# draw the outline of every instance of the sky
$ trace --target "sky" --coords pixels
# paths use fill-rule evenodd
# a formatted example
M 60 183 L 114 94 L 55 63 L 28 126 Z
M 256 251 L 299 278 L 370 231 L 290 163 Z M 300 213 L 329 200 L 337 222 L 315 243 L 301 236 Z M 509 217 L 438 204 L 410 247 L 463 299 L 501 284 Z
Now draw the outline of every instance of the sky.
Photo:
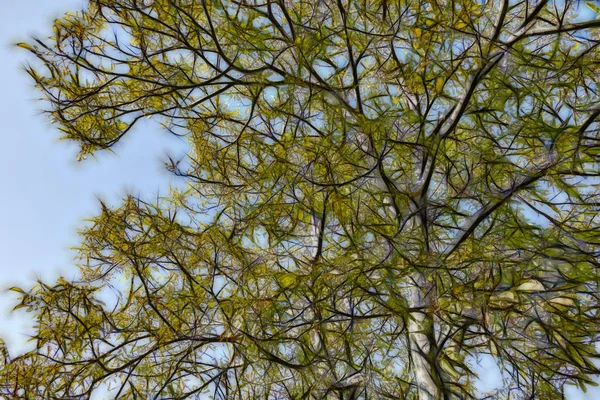
M 92 217 L 100 211 L 98 197 L 115 206 L 129 192 L 145 198 L 154 198 L 157 194 L 166 195 L 170 186 L 181 182 L 167 173 L 162 163 L 168 153 L 176 156 L 185 153 L 185 145 L 181 140 L 159 129 L 150 123 L 138 127 L 115 148 L 115 154 L 105 152 L 81 162 L 76 162 L 77 144 L 57 140 L 61 135 L 40 112 L 42 103 L 23 67 L 31 54 L 13 45 L 34 36 L 47 37 L 52 33 L 52 21 L 66 12 L 79 9 L 86 3 L 81 0 L 0 0 L 2 19 L 0 26 L 0 120 L 2 124 L 2 141 L 0 147 L 0 262 L 0 337 L 4 339 L 12 355 L 19 354 L 31 347 L 32 343 L 27 343 L 28 335 L 32 334 L 32 320 L 23 312 L 9 312 L 15 304 L 15 297 L 5 290 L 12 286 L 32 286 L 37 279 L 51 281 L 59 277 L 77 278 L 77 270 L 73 261 L 75 253 L 71 248 L 78 245 L 77 229 L 84 226 L 84 219 Z M 487 359 L 480 368 L 483 385 L 489 388 L 498 385 L 496 367 Z M 600 390 L 591 388 L 586 395 L 571 386 L 567 392 L 567 400 L 600 399 Z

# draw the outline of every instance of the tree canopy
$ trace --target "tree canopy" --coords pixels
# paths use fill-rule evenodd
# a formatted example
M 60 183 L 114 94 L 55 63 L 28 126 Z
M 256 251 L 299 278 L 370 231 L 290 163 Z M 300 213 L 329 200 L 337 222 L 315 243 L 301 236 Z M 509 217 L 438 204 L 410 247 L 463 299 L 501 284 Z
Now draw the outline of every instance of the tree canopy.
M 65 139 L 80 143 L 80 158 L 109 149 L 131 131 L 142 118 L 150 118 L 189 142 L 189 155 L 166 163 L 187 185 L 154 202 L 129 196 L 117 207 L 102 206 L 102 212 L 81 230 L 80 279 L 40 283 L 31 289 L 11 288 L 21 296 L 20 304 L 36 319 L 35 350 L 5 359 L 0 372 L 0 394 L 14 398 L 86 398 L 107 385 L 116 398 L 314 399 L 376 399 L 561 398 L 565 384 L 592 385 L 599 334 L 600 176 L 599 19 L 592 19 L 597 6 L 571 1 L 525 0 L 368 0 L 90 0 L 85 9 L 55 21 L 51 37 L 18 44 L 35 55 L 36 63 L 26 69 L 45 98 L 46 111 Z M 475 359 L 491 355 L 503 373 L 503 387 L 484 395 L 476 389 Z

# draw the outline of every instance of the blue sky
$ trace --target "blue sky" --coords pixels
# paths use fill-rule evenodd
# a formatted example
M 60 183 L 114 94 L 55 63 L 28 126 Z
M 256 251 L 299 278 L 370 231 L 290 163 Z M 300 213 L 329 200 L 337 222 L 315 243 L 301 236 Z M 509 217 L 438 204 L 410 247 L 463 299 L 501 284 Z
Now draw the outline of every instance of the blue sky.
M 66 12 L 80 8 L 85 3 L 80 0 L 0 0 L 2 19 L 0 26 L 0 84 L 3 91 L 0 101 L 0 119 L 3 123 L 3 140 L 0 149 L 0 251 L 0 290 L 15 285 L 29 286 L 37 279 L 52 280 L 60 276 L 75 277 L 78 272 L 72 261 L 75 253 L 69 249 L 78 244 L 77 229 L 83 226 L 83 220 L 99 213 L 98 196 L 111 204 L 117 204 L 128 190 L 145 198 L 153 197 L 158 193 L 165 195 L 174 180 L 165 170 L 161 162 L 167 151 L 175 155 L 182 154 L 186 148 L 182 141 L 158 129 L 150 123 L 139 127 L 116 148 L 116 154 L 104 153 L 80 163 L 76 163 L 77 145 L 58 140 L 59 133 L 39 111 L 42 104 L 34 100 L 41 95 L 34 91 L 30 79 L 22 69 L 28 55 L 26 51 L 14 48 L 13 44 L 35 35 L 45 37 L 50 34 L 53 20 Z M 10 293 L 0 292 L 0 334 L 13 354 L 27 350 L 27 335 L 31 333 L 31 320 L 23 313 L 9 313 L 15 301 Z M 586 395 L 570 387 L 567 399 L 600 399 L 600 389 L 589 390 Z M 482 370 L 482 379 L 492 386 L 495 366 L 486 364 Z

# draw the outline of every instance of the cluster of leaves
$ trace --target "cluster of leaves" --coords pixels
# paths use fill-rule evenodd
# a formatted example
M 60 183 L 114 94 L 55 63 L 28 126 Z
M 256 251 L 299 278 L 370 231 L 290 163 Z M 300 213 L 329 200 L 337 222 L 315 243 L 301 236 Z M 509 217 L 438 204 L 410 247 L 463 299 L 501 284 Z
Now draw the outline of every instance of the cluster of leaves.
M 52 38 L 19 45 L 33 52 L 46 68 L 27 69 L 48 100 L 48 113 L 66 138 L 81 143 L 81 157 L 112 146 L 144 117 L 156 119 L 172 133 L 189 139 L 188 161 L 173 160 L 167 167 L 190 185 L 153 205 L 131 197 L 114 209 L 106 207 L 82 233 L 79 282 L 41 283 L 31 290 L 13 289 L 22 295 L 21 305 L 37 318 L 36 350 L 8 359 L 1 369 L 0 393 L 15 398 L 86 398 L 105 383 L 123 398 L 184 398 L 209 393 L 215 398 L 424 398 L 477 398 L 473 357 L 493 355 L 504 374 L 504 386 L 493 398 L 558 398 L 565 383 L 592 384 L 599 328 L 598 268 L 600 252 L 597 215 L 600 147 L 597 86 L 600 20 L 575 22 L 577 2 L 521 1 L 303 1 L 91 0 L 86 10 L 56 21 Z M 436 389 L 431 388 L 420 370 L 425 366 Z

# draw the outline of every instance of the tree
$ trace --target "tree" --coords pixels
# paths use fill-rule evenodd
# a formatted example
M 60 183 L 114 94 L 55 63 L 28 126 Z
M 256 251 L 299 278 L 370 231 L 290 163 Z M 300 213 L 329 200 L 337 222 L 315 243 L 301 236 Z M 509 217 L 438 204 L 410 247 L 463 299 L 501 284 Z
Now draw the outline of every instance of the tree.
M 565 384 L 591 385 L 600 331 L 598 313 L 600 234 L 598 217 L 600 148 L 598 95 L 600 19 L 580 20 L 579 2 L 457 0 L 450 2 L 326 0 L 302 1 L 272 0 L 90 0 L 85 10 L 55 21 L 53 37 L 21 45 L 43 63 L 27 70 L 45 96 L 48 114 L 66 138 L 81 144 L 80 158 L 112 147 L 144 117 L 159 121 L 165 129 L 190 141 L 187 159 L 170 159 L 166 166 L 189 184 L 154 202 L 128 196 L 119 207 L 106 207 L 81 233 L 79 281 L 41 282 L 29 291 L 17 287 L 22 306 L 36 318 L 36 350 L 11 358 L 5 353 L 0 393 L 11 398 L 85 398 L 106 383 L 118 398 L 230 398 L 449 399 L 476 398 L 474 358 L 490 354 L 504 373 L 504 387 L 487 398 L 559 399 Z

